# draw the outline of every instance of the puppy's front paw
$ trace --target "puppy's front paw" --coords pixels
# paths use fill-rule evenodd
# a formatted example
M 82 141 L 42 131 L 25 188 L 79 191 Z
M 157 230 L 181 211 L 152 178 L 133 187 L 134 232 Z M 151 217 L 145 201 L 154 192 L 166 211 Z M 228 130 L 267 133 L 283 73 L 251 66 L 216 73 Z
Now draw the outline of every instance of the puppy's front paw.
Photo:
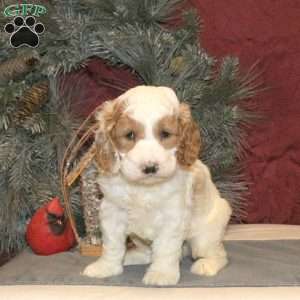
M 83 275 L 90 277 L 103 278 L 118 275 L 122 273 L 124 268 L 120 265 L 116 265 L 112 263 L 102 259 L 99 259 L 99 260 L 87 266 L 84 270 L 82 274 Z
M 156 285 L 161 286 L 174 285 L 178 283 L 180 275 L 178 270 L 177 272 L 177 270 L 165 272 L 164 271 L 148 270 L 143 279 L 143 283 L 146 285 Z
M 205 258 L 199 259 L 193 264 L 191 268 L 191 272 L 197 275 L 212 276 L 216 275 L 227 263 L 227 258 L 225 257 L 222 257 L 218 258 Z

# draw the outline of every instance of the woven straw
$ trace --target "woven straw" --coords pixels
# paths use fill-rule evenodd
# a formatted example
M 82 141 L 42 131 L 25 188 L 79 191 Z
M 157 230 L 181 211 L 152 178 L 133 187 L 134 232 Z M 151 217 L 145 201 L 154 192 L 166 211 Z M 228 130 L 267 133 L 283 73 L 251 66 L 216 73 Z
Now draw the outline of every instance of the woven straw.
M 82 255 L 93 256 L 100 256 L 102 251 L 102 247 L 88 244 L 79 236 L 71 206 L 70 197 L 70 188 L 81 174 L 90 164 L 95 156 L 96 150 L 95 146 L 93 143 L 83 156 L 79 157 L 82 149 L 90 139 L 94 137 L 95 132 L 97 131 L 98 125 L 95 121 L 95 115 L 101 108 L 101 104 L 93 111 L 81 125 L 72 138 L 65 152 L 61 165 L 61 184 L 63 199 L 65 205 L 67 217 L 68 217 L 76 239 L 79 246 L 80 252 Z M 77 164 L 74 163 L 79 160 Z

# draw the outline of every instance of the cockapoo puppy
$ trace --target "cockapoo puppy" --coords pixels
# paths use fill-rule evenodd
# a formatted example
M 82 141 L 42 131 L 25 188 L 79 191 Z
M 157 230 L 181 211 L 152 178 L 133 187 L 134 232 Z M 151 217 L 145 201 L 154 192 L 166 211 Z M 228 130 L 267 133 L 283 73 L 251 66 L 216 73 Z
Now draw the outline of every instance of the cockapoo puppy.
M 99 127 L 95 140 L 97 151 L 95 159 L 99 172 L 97 181 L 104 195 L 100 208 L 99 220 L 102 234 L 103 246 L 103 255 L 95 262 L 86 267 L 83 274 L 87 276 L 102 278 L 123 273 L 123 265 L 138 264 L 150 264 L 143 279 L 145 285 L 175 285 L 180 277 L 179 261 L 187 249 L 195 260 L 191 268 L 191 272 L 198 275 L 213 276 L 227 264 L 227 257 L 222 242 L 225 229 L 231 214 L 231 209 L 227 201 L 223 199 L 212 181 L 209 169 L 198 158 L 201 144 L 199 130 L 193 119 L 188 105 L 180 102 L 172 89 L 165 87 L 139 86 L 129 90 L 113 101 L 105 102 L 98 114 Z M 126 251 L 126 239 L 130 235 L 137 247 Z

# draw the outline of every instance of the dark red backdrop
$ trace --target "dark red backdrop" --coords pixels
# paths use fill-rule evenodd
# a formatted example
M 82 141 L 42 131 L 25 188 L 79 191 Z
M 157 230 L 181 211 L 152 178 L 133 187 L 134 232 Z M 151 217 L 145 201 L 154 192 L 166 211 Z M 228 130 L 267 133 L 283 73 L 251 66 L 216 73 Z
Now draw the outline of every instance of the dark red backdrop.
M 204 24 L 204 29 L 201 35 L 202 46 L 210 54 L 219 58 L 229 55 L 234 55 L 240 58 L 242 70 L 246 71 L 252 64 L 259 60 L 258 70 L 263 72 L 262 79 L 269 90 L 260 94 L 252 100 L 265 115 L 266 120 L 251 130 L 248 137 L 250 148 L 244 161 L 247 176 L 251 182 L 247 222 L 282 223 L 300 224 L 300 0 L 294 0 L 190 0 L 198 9 Z M 120 85 L 134 86 L 139 82 L 129 72 L 109 69 L 99 62 L 93 61 L 86 69 L 81 71 L 85 75 L 80 83 L 86 94 L 84 106 L 79 109 L 85 114 L 102 101 L 119 95 L 122 91 L 112 89 L 102 84 L 102 80 L 110 79 L 114 82 L 117 77 Z
M 228 0 L 224 1 L 216 0 L 191 0 L 199 11 L 204 23 L 204 29 L 201 35 L 202 45 L 209 53 L 219 58 L 229 54 L 235 55 L 240 58 L 242 69 L 245 69 L 260 59 L 259 69 L 264 71 L 263 77 L 265 85 L 271 89 L 257 96 L 254 100 L 267 117 L 267 121 L 259 125 L 249 132 L 249 138 L 250 150 L 245 160 L 246 172 L 253 183 L 250 187 L 249 212 L 247 222 L 257 222 L 288 223 L 300 224 L 300 0 Z

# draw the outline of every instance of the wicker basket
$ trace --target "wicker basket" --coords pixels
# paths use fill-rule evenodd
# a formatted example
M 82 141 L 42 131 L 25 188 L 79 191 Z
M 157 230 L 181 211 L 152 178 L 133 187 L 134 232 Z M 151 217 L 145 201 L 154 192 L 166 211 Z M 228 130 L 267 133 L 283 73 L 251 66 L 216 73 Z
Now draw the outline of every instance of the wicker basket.
M 81 255 L 86 256 L 92 256 L 96 257 L 101 256 L 102 252 L 102 247 L 99 245 L 94 245 L 82 243 L 80 243 L 80 247 L 79 245 Z
M 79 236 L 73 213 L 71 207 L 69 192 L 70 188 L 81 174 L 92 162 L 96 152 L 96 148 L 94 144 L 92 144 L 82 157 L 79 157 L 80 150 L 92 139 L 94 139 L 94 134 L 98 127 L 97 123 L 95 121 L 95 115 L 101 108 L 101 104 L 89 115 L 76 132 L 72 138 L 65 152 L 61 165 L 61 184 L 63 199 L 65 205 L 67 217 L 68 217 L 80 250 L 80 254 L 87 256 L 100 256 L 102 252 L 102 246 L 89 244 L 84 239 Z M 74 164 L 76 160 L 78 163 Z

